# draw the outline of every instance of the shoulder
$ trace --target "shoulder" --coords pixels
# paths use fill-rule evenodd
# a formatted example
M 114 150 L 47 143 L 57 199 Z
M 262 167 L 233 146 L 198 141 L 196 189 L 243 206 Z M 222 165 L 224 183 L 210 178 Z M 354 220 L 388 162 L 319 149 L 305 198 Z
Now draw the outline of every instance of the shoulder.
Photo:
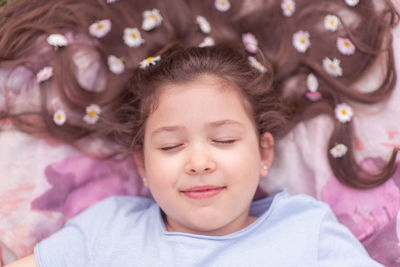
M 299 195 L 289 196 L 285 191 L 282 195 L 277 195 L 275 208 L 275 212 L 282 221 L 287 223 L 286 226 L 291 227 L 295 226 L 295 230 L 291 233 L 293 237 L 300 234 L 296 239 L 300 243 L 303 235 L 307 237 L 304 245 L 308 244 L 310 246 L 316 248 L 316 260 L 320 266 L 381 266 L 371 259 L 362 245 L 346 227 L 339 222 L 329 206 L 325 203 L 317 200 L 310 196 L 304 195 Z
M 318 244 L 320 230 L 327 213 L 332 213 L 328 205 L 313 198 L 313 197 L 305 195 L 289 195 L 285 190 L 278 193 L 254 204 L 258 206 L 264 206 L 265 211 L 259 218 L 259 223 L 264 231 L 270 233 L 269 229 L 279 229 L 283 234 L 278 235 L 275 237 L 285 243 L 291 243 L 294 239 L 297 242 L 304 242 L 305 247 L 312 245 L 315 248 Z
M 323 218 L 327 213 L 331 213 L 330 207 L 325 203 L 317 200 L 311 196 L 307 195 L 300 194 L 294 195 L 289 195 L 286 191 L 282 191 L 275 196 L 272 205 L 271 204 L 272 213 L 281 216 L 290 218 L 294 217 L 299 218 L 303 218 L 309 220 L 313 220 L 316 222 L 322 222 Z
M 65 226 L 59 234 L 73 232 L 79 231 L 75 234 L 81 239 L 86 241 L 84 242 L 98 242 L 98 241 L 118 233 L 126 231 L 127 226 L 127 222 L 133 222 L 142 219 L 144 214 L 150 215 L 149 214 L 150 207 L 156 203 L 151 199 L 139 197 L 125 196 L 112 196 L 96 203 L 66 222 Z M 98 239 L 99 235 L 102 238 Z
M 94 204 L 67 222 L 67 224 L 71 224 L 78 222 L 83 222 L 88 220 L 92 223 L 92 219 L 99 219 L 103 221 L 108 218 L 116 218 L 116 216 L 123 216 L 127 214 L 138 213 L 142 212 L 146 210 L 155 203 L 152 199 L 140 197 L 126 196 L 112 196 L 98 202 Z
M 129 236 L 132 226 L 127 223 L 133 224 L 138 221 L 144 224 L 142 214 L 148 214 L 155 202 L 150 199 L 138 197 L 118 196 L 105 199 L 91 206 L 67 222 L 63 228 L 59 231 L 37 244 L 34 253 L 39 266 L 63 266 L 66 261 L 72 266 L 92 266 L 93 262 L 104 258 L 101 253 L 105 250 L 112 251 L 114 247 L 118 246 L 120 240 L 124 237 Z

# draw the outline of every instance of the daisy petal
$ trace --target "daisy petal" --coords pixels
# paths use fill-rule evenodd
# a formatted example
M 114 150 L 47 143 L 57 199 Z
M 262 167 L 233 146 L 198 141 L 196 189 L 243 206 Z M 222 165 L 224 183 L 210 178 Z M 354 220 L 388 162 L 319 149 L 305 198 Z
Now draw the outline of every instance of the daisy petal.
M 316 92 L 318 88 L 319 84 L 318 80 L 314 74 L 310 73 L 311 74 L 308 74 L 306 82 L 307 88 L 310 92 Z
M 201 16 L 197 16 L 196 19 L 197 24 L 198 24 L 201 31 L 201 32 L 206 34 L 210 33 L 211 29 L 209 22 L 207 21 L 205 17 Z
M 248 58 L 250 65 L 258 70 L 263 73 L 266 72 L 266 68 L 254 57 L 250 56 Z
M 150 31 L 159 26 L 160 25 L 161 25 L 163 19 L 158 9 L 154 9 L 150 10 L 147 10 L 143 12 L 143 18 L 142 29 L 146 31 Z
M 348 150 L 347 146 L 346 146 L 343 144 L 338 144 L 336 145 L 330 149 L 330 155 L 331 153 L 332 157 L 337 158 L 343 157 L 347 152 Z
M 64 110 L 60 110 L 62 109 L 58 110 L 53 114 L 53 120 L 55 124 L 59 126 L 63 125 L 66 121 L 67 118 L 65 113 Z
M 101 109 L 98 105 L 94 104 L 89 105 L 91 106 L 86 107 L 86 114 L 83 119 L 84 119 L 85 122 L 89 124 L 94 124 L 100 119 L 99 114 L 101 114 Z
M 214 39 L 210 37 L 206 37 L 202 42 L 202 43 L 199 44 L 199 47 L 207 47 L 214 46 L 215 44 L 215 43 Z
M 335 77 L 337 77 L 342 76 L 343 72 L 343 71 L 340 65 L 341 61 L 339 59 L 335 58 L 332 60 L 330 58 L 326 57 L 323 60 L 323 66 L 326 72 L 331 75 Z
M 149 57 L 145 59 L 140 62 L 139 67 L 142 69 L 144 69 L 150 66 L 151 65 L 155 65 L 156 63 L 157 62 L 161 60 L 161 57 L 159 56 L 155 56 L 157 57 Z
M 109 19 L 105 19 L 94 23 L 89 26 L 89 33 L 93 36 L 99 38 L 101 38 L 105 36 L 111 29 L 111 22 Z
M 352 6 L 352 7 L 356 6 L 359 2 L 359 0 L 345 0 L 345 2 L 348 6 Z
M 245 33 L 247 34 L 242 34 L 242 42 L 244 43 L 245 47 L 245 48 L 249 53 L 253 53 L 253 54 L 257 53 L 258 49 L 258 42 L 254 35 L 251 33 Z
M 324 19 L 324 27 L 328 30 L 332 32 L 335 32 L 340 24 L 340 21 L 338 17 L 334 15 L 326 15 Z
M 126 45 L 130 47 L 138 47 L 144 43 L 145 41 L 141 36 L 141 34 L 137 28 L 125 28 L 124 31 L 124 36 L 123 38 Z
M 231 5 L 229 1 L 230 0 L 215 0 L 215 7 L 218 11 L 225 12 L 230 9 Z
M 353 43 L 347 38 L 338 37 L 336 43 L 338 51 L 344 55 L 351 55 L 355 53 L 355 47 Z
M 353 116 L 353 109 L 348 105 L 344 103 L 340 104 L 338 104 L 335 109 L 335 114 L 336 118 L 342 123 L 350 122 Z
M 116 74 L 120 74 L 124 72 L 125 67 L 123 61 L 119 58 L 115 56 L 111 55 L 109 56 L 108 57 L 107 61 L 109 68 L 109 69 L 112 73 Z
M 36 75 L 36 79 L 38 83 L 44 82 L 45 81 L 49 79 L 53 76 L 53 68 L 49 66 L 47 66 L 40 70 Z
M 63 47 L 68 45 L 68 41 L 66 37 L 64 35 L 60 34 L 50 34 L 47 39 L 47 43 L 57 48 L 59 47 Z
M 283 14 L 283 15 L 288 17 L 293 15 L 292 14 L 294 13 L 296 5 L 294 0 L 284 0 L 281 2 L 281 6 Z
M 310 40 L 310 36 L 309 32 L 300 30 L 293 34 L 292 43 L 296 50 L 301 53 L 305 53 L 310 46 L 311 45 Z

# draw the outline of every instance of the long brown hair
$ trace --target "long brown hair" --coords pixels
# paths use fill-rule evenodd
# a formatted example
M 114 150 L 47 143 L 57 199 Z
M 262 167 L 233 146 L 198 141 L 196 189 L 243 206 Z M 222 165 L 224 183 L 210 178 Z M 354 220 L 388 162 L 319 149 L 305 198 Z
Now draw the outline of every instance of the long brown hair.
M 277 139 L 283 136 L 286 132 L 290 113 L 288 108 L 280 99 L 277 94 L 272 88 L 272 69 L 264 73 L 250 66 L 246 54 L 234 43 L 225 43 L 203 48 L 195 47 L 184 48 L 178 45 L 173 46 L 161 55 L 161 61 L 154 66 L 150 66 L 146 69 L 135 73 L 118 100 L 113 102 L 108 113 L 109 117 L 104 117 L 104 136 L 111 136 L 113 140 L 121 144 L 130 153 L 135 150 L 142 149 L 145 123 L 148 117 L 156 108 L 158 104 L 158 93 L 161 86 L 168 84 L 177 84 L 194 80 L 201 75 L 213 75 L 234 85 L 242 96 L 247 110 L 254 121 L 258 136 L 268 131 Z
M 389 0 L 363 0 L 353 7 L 348 5 L 342 0 L 296 0 L 295 12 L 289 16 L 282 15 L 281 1 L 247 1 L 231 0 L 231 8 L 225 12 L 216 11 L 212 1 L 178 0 L 165 1 L 155 0 L 116 1 L 111 3 L 101 0 L 52 0 L 48 1 L 32 0 L 13 0 L 0 12 L 0 58 L 2 103 L 0 107 L 0 118 L 10 121 L 16 128 L 36 134 L 50 134 L 72 144 L 84 136 L 96 136 L 120 139 L 127 126 L 126 122 L 137 118 L 131 112 L 121 113 L 120 109 L 113 113 L 125 97 L 141 86 L 133 79 L 142 71 L 138 67 L 139 62 L 149 56 L 161 55 L 168 58 L 172 47 L 179 47 L 182 54 L 197 53 L 203 49 L 188 49 L 198 46 L 208 34 L 218 45 L 227 41 L 241 46 L 243 61 L 250 54 L 267 66 L 268 73 L 264 88 L 281 103 L 286 103 L 290 111 L 292 126 L 321 114 L 328 114 L 335 120 L 334 129 L 328 143 L 329 148 L 338 143 L 344 144 L 350 149 L 343 158 L 333 158 L 327 153 L 333 172 L 341 182 L 357 188 L 369 188 L 384 183 L 391 175 L 395 167 L 396 150 L 385 167 L 377 174 L 368 173 L 359 166 L 354 157 L 352 148 L 353 138 L 353 122 L 341 123 L 334 118 L 334 108 L 341 102 L 371 104 L 383 101 L 388 98 L 396 82 L 396 74 L 391 43 L 391 30 L 398 20 L 398 15 Z M 140 31 L 145 41 L 140 47 L 132 48 L 125 45 L 122 38 L 124 27 L 140 27 L 143 18 L 142 12 L 156 7 L 163 16 L 162 25 L 150 31 Z M 379 57 L 385 57 L 385 75 L 378 87 L 365 93 L 353 86 L 365 76 Z M 305 77 L 311 72 L 317 77 L 322 100 L 315 102 L 310 101 L 304 97 L 306 90 Z M 112 22 L 112 29 L 104 38 L 95 38 L 89 34 L 88 28 L 93 22 L 109 18 Z M 303 54 L 292 46 L 292 35 L 299 30 L 307 31 L 310 35 L 311 47 Z M 321 65 L 324 57 L 339 58 L 344 74 L 339 77 L 330 76 Z M 86 107 L 94 103 L 103 108 L 100 121 L 95 125 L 87 124 L 82 120 Z M 350 56 L 340 54 L 335 47 L 336 37 L 346 37 L 356 46 L 356 52 Z M 53 33 L 61 33 L 68 37 L 69 45 L 55 50 L 46 43 L 47 36 Z M 107 58 L 110 54 L 124 59 L 125 71 L 118 75 L 111 73 L 107 66 Z M 258 41 L 258 52 L 245 54 L 241 34 L 251 32 Z M 334 33 L 323 29 L 324 17 L 330 14 L 336 15 L 340 20 L 340 26 Z M 48 64 L 54 68 L 53 78 L 38 84 L 35 80 L 35 74 Z M 68 115 L 67 122 L 61 126 L 55 125 L 52 116 L 57 108 L 62 108 Z M 211 30 L 210 34 L 201 33 L 195 19 L 199 15 L 203 16 L 210 22 Z M 120 123 L 120 127 L 114 123 L 111 130 L 109 117 Z M 124 148 L 130 147 L 131 142 L 123 141 Z M 131 138 L 141 133 L 129 131 Z M 262 108 L 266 111 L 273 107 L 267 105 Z M 29 104 L 21 104 L 22 99 Z

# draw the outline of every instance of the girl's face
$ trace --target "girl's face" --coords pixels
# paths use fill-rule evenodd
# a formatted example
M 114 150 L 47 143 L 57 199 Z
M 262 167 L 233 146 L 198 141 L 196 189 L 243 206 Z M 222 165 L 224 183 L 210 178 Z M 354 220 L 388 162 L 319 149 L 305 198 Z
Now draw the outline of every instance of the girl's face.
M 243 100 L 232 84 L 210 75 L 203 75 L 194 81 L 177 84 L 170 84 L 161 88 L 159 98 L 159 107 L 148 117 L 145 130 L 143 154 L 136 152 L 135 157 L 139 172 L 143 176 L 155 200 L 166 214 L 166 223 L 168 231 L 208 235 L 225 235 L 240 230 L 256 219 L 248 215 L 250 205 L 258 185 L 260 176 L 268 175 L 263 165 L 270 166 L 273 156 L 273 139 L 269 133 L 262 135 L 260 144 L 254 124 L 246 111 Z

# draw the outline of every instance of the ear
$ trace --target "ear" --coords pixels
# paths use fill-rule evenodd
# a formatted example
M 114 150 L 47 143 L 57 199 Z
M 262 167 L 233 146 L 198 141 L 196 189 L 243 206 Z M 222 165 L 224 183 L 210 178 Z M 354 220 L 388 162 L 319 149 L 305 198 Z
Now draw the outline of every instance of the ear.
M 260 136 L 260 151 L 261 161 L 260 172 L 260 176 L 263 177 L 267 176 L 267 175 L 269 171 L 268 171 L 273 161 L 274 155 L 274 139 L 272 135 L 268 132 L 264 133 Z
M 145 178 L 145 169 L 144 160 L 144 156 L 142 151 L 137 151 L 139 152 L 134 152 L 133 156 L 137 171 L 140 176 L 143 180 L 144 185 L 147 187 L 147 182 Z

